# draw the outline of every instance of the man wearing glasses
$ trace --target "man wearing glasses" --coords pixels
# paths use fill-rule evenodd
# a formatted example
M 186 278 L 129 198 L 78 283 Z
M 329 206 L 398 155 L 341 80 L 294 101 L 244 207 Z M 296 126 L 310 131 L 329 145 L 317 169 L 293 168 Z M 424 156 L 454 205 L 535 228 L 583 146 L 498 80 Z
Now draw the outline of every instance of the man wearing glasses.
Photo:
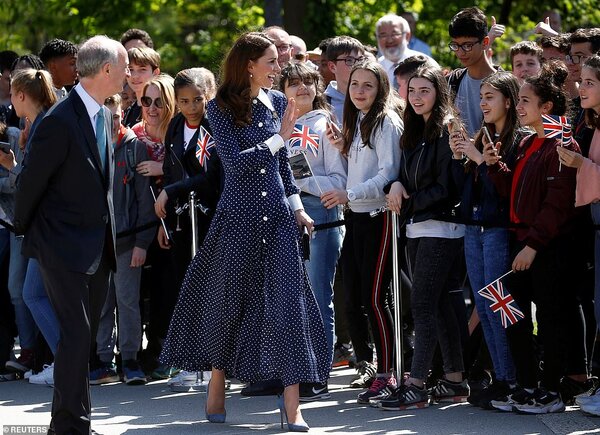
M 480 127 L 483 119 L 483 115 L 480 106 L 480 84 L 483 79 L 495 72 L 490 59 L 486 54 L 490 44 L 486 17 L 482 11 L 475 7 L 470 7 L 461 10 L 453 17 L 449 25 L 449 34 L 452 41 L 447 45 L 455 54 L 464 68 L 455 69 L 449 76 L 449 84 L 454 96 L 454 105 L 457 110 L 469 136 L 473 137 L 475 133 Z
M 278 26 L 271 26 L 264 29 L 263 33 L 273 40 L 278 52 L 278 62 L 279 66 L 283 69 L 287 65 L 291 58 L 292 52 L 292 48 L 290 35 L 282 28 Z
M 325 92 L 328 101 L 333 107 L 336 118 L 336 122 L 341 126 L 345 96 L 347 92 L 350 73 L 355 63 L 360 62 L 364 60 L 364 48 L 361 42 L 354 38 L 347 36 L 340 36 L 331 39 L 326 52 L 329 69 L 335 75 L 335 80 L 330 82 Z
M 391 85 L 396 88 L 397 84 L 395 80 L 394 71 L 398 63 L 409 57 L 423 54 L 408 47 L 411 37 L 411 33 L 409 25 L 406 19 L 394 14 L 387 14 L 380 18 L 376 24 L 376 34 L 378 50 L 382 55 L 377 59 L 386 71 Z M 437 66 L 436 62 L 430 58 L 433 63 Z

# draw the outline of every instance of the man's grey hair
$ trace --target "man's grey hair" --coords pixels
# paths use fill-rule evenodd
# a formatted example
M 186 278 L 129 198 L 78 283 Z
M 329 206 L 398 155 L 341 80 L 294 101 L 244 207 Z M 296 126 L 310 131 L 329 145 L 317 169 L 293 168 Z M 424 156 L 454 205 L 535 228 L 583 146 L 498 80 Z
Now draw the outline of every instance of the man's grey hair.
M 378 35 L 379 28 L 384 24 L 389 24 L 394 25 L 399 24 L 403 32 L 410 32 L 409 24 L 404 18 L 395 14 L 386 14 L 379 19 L 376 23 L 376 35 Z
M 120 43 L 104 35 L 98 35 L 92 37 L 84 42 L 79 49 L 76 64 L 79 76 L 82 77 L 92 77 L 99 73 L 103 65 L 109 63 L 114 65 L 118 63 L 118 56 Z

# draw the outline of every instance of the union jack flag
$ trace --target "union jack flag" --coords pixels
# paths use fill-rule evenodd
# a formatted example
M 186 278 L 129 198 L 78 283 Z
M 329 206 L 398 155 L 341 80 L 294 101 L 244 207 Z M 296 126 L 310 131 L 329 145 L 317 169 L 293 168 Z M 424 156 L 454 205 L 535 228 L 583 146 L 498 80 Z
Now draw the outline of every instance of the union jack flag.
M 505 290 L 501 280 L 506 274 L 478 291 L 479 294 L 492 302 L 490 306 L 493 312 L 500 312 L 502 325 L 503 323 L 504 329 L 520 320 L 518 319 L 524 318 L 524 314 L 517 306 L 512 296 L 507 290 Z
M 292 151 L 296 148 L 299 148 L 301 150 L 310 150 L 316 158 L 318 154 L 319 144 L 319 135 L 314 132 L 307 126 L 299 124 L 296 124 L 294 128 L 293 132 L 289 140 L 289 146 Z
M 560 138 L 562 147 L 570 145 L 572 138 L 571 124 L 568 118 L 564 116 L 550 115 L 542 115 L 544 134 L 546 138 Z
M 196 147 L 195 155 L 203 168 L 207 172 L 207 163 L 210 158 L 211 154 L 210 150 L 215 148 L 215 143 L 212 137 L 204 127 L 200 126 L 198 134 L 198 139 Z

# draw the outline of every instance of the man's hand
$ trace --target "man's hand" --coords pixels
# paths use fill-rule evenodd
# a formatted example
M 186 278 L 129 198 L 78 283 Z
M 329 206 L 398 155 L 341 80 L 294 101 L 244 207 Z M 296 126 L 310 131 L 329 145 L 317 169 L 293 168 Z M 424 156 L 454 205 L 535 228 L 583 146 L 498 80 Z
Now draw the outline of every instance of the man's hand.
M 134 247 L 133 249 L 130 267 L 134 268 L 143 266 L 145 262 L 146 258 L 146 250 L 138 247 Z

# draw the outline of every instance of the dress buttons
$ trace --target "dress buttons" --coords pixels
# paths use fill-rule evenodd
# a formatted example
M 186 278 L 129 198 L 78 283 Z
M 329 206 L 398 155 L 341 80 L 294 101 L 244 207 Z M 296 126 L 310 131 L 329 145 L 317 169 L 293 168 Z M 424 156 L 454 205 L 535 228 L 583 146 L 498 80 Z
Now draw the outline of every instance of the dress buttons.
M 263 221 L 267 221 L 268 219 L 267 215 L 266 217 L 265 215 L 263 218 Z
M 265 169 L 261 169 L 260 172 L 261 174 L 265 174 L 266 172 L 266 170 Z
M 261 122 L 259 122 L 258 125 L 258 127 L 263 127 L 263 123 Z
M 267 195 L 267 192 L 265 191 L 264 191 L 260 194 L 264 197 L 268 196 Z

